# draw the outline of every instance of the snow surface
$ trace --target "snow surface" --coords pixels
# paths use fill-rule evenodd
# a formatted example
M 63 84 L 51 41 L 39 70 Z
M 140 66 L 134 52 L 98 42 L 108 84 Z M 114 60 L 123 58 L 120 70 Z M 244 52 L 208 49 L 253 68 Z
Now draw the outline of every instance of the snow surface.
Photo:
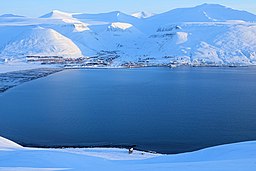
M 40 17 L 41 18 L 48 18 L 59 19 L 72 18 L 72 14 L 63 12 L 58 10 L 53 10 L 53 11 Z
M 22 57 L 27 56 L 33 55 L 40 56 L 53 56 L 74 57 L 78 57 L 82 56 L 82 54 L 79 48 L 69 39 L 52 29 L 45 28 L 39 27 L 35 27 L 37 28 L 32 28 L 27 30 L 17 37 L 16 37 L 14 41 L 9 42 L 9 43 L 2 51 L 1 56 L 7 57 L 10 56 Z
M 157 14 L 147 12 L 141 11 L 142 12 L 133 13 L 132 16 L 137 18 L 142 19 L 148 18 L 153 16 Z
M 193 152 L 173 155 L 165 155 L 148 153 L 134 150 L 136 151 L 132 154 L 128 154 L 128 150 L 124 149 L 104 148 L 91 148 L 69 149 L 50 149 L 28 148 L 22 147 L 19 145 L 4 138 L 0 138 L 0 171 L 18 171 L 31 170 L 36 171 L 71 170 L 76 170 L 80 171 L 87 170 L 94 171 L 105 170 L 109 170 L 113 171 L 118 170 L 134 170 L 132 171 L 141 170 L 154 170 L 163 171 L 167 170 L 180 171 L 214 171 L 218 170 L 229 171 L 251 171 L 256 169 L 256 143 L 255 141 L 232 144 L 219 146 L 205 149 Z
M 216 4 L 204 4 L 196 7 L 175 9 L 161 14 L 150 16 L 143 12 L 132 15 L 125 14 L 119 11 L 115 11 L 107 13 L 93 14 L 69 13 L 55 10 L 38 18 L 33 18 L 21 17 L 9 14 L 0 17 L 0 62 L 6 59 L 18 59 L 24 62 L 27 55 L 56 56 L 77 58 L 83 56 L 87 57 L 110 58 L 114 53 L 116 57 L 112 59 L 109 67 L 119 67 L 126 63 L 140 63 L 143 65 L 164 65 L 173 64 L 177 65 L 208 66 L 247 66 L 256 64 L 256 15 L 244 11 L 240 11 Z
M 112 25 L 108 27 L 111 28 L 124 30 L 128 29 L 132 27 L 132 25 L 128 23 L 115 22 L 111 24 Z
M 23 147 L 9 140 L 2 137 L 0 137 L 0 151 L 14 149 L 18 149 L 23 148 Z

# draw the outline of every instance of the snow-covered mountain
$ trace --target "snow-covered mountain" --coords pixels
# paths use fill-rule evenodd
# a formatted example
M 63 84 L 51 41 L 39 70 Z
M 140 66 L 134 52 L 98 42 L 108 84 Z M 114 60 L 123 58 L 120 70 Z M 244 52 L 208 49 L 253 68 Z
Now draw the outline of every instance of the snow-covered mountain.
M 38 18 L 45 19 L 56 20 L 60 20 L 64 22 L 65 23 L 83 23 L 75 18 L 73 18 L 73 14 L 72 13 L 68 13 L 57 10 L 53 10 L 53 11 Z
M 119 11 L 114 11 L 112 12 L 96 14 L 77 14 L 73 15 L 73 17 L 81 21 L 89 21 L 110 23 L 115 22 L 119 22 L 134 23 L 139 22 L 139 19 L 130 15 L 128 15 Z
M 106 60 L 108 65 L 114 67 L 132 65 L 138 66 L 155 65 L 191 65 L 195 66 L 202 65 L 209 65 L 213 66 L 226 65 L 238 66 L 245 65 L 256 65 L 256 15 L 249 13 L 245 11 L 241 11 L 214 4 L 204 4 L 195 7 L 175 9 L 158 15 L 153 15 L 142 12 L 130 15 L 117 11 L 106 13 L 94 14 L 68 13 L 55 10 L 38 18 L 28 18 L 9 14 L 0 16 L 0 58 L 20 58 L 24 60 L 28 55 L 37 56 L 85 57 L 102 60 Z
M 177 22 L 209 22 L 220 21 L 235 20 L 252 21 L 256 21 L 256 17 L 255 15 L 245 11 L 234 10 L 234 9 L 226 7 L 221 5 L 215 4 L 203 4 L 198 6 L 190 8 L 180 8 L 176 9 L 157 15 L 154 16 L 150 18 L 149 19 L 150 22 L 170 23 Z
M 0 15 L 1 18 L 5 17 L 3 18 L 8 17 L 25 17 L 23 16 L 12 14 L 3 14 L 5 15 Z
M 51 56 L 74 57 L 79 57 L 83 56 L 79 48 L 69 39 L 52 29 L 48 29 L 40 27 L 38 27 L 34 28 L 28 29 L 18 36 L 12 41 L 9 42 L 3 49 L 1 53 L 1 56 L 8 57 L 14 56 L 18 57 L 29 56 L 31 55 L 36 56 Z
M 40 17 L 41 18 L 48 18 L 57 19 L 61 19 L 72 18 L 72 14 L 64 12 L 57 10 L 53 10 L 53 11 Z

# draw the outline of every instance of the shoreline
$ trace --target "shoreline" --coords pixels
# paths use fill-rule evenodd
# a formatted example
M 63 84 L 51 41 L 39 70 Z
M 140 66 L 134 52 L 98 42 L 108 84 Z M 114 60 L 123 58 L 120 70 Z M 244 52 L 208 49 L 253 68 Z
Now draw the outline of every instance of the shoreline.
M 121 145 L 113 146 L 109 145 L 101 146 L 57 146 L 53 147 L 49 146 L 38 146 L 26 145 L 22 145 L 22 144 L 3 137 L 0 134 L 0 152 L 1 150 L 1 141 L 3 140 L 12 146 L 7 148 L 19 147 L 27 149 L 38 149 L 53 150 L 72 149 L 122 149 L 127 150 L 128 153 L 129 148 L 134 148 L 134 150 L 141 152 L 154 154 L 163 155 L 178 155 L 183 154 L 192 153 L 205 150 L 214 148 L 223 147 L 231 145 L 235 145 L 247 143 L 255 143 L 256 146 L 256 140 L 242 141 L 235 142 L 233 143 L 229 143 L 211 146 L 203 148 L 201 148 L 197 150 L 190 151 L 178 153 L 170 153 L 172 154 L 153 152 L 155 151 L 137 149 L 134 145 Z
M 229 145 L 242 143 L 249 142 L 255 142 L 256 140 L 249 140 L 247 141 L 240 141 L 228 143 L 219 144 L 215 145 L 198 148 L 194 150 L 185 150 L 181 152 L 172 153 L 158 152 L 153 150 L 140 148 L 135 145 L 90 145 L 86 146 L 80 145 L 74 146 L 76 145 L 65 145 L 61 146 L 57 145 L 50 146 L 38 145 L 29 144 L 17 143 L 18 144 L 25 148 L 29 148 L 46 149 L 51 149 L 55 150 L 62 149 L 124 149 L 128 151 L 131 147 L 132 148 L 135 150 L 145 153 L 155 154 L 168 155 L 178 155 L 187 153 L 191 153 L 199 151 L 206 149 Z
M 67 68 L 59 66 L 53 65 L 52 66 L 46 65 L 48 66 L 40 65 L 36 65 L 31 68 L 32 69 L 27 69 L 23 67 L 22 67 L 17 70 L 11 71 L 5 70 L 8 72 L 1 71 L 0 74 L 0 93 L 2 93 L 6 91 L 23 83 L 48 76 L 55 73 L 67 70 L 95 70 L 108 69 L 112 70 L 129 69 L 134 69 L 155 68 L 167 68 L 171 69 L 188 68 L 218 68 L 222 69 L 241 68 L 256 68 L 256 66 L 255 65 L 247 66 L 188 66 L 190 65 L 174 67 L 166 66 L 152 66 L 132 67 L 71 67 Z
M 0 93 L 2 93 L 6 91 L 23 83 L 27 82 L 44 77 L 45 77 L 58 72 L 63 71 L 63 69 L 59 68 L 37 68 L 39 69 L 34 69 L 15 71 L 3 73 L 0 73 Z
M 61 170 L 89 170 L 93 171 L 104 170 L 108 170 L 117 171 L 122 170 L 126 171 L 131 170 L 135 171 L 150 170 L 166 171 L 170 170 L 177 171 L 194 171 L 217 170 L 234 171 L 232 170 L 245 171 L 250 171 L 255 170 L 256 154 L 255 155 L 256 145 L 256 141 L 251 141 L 229 144 L 207 148 L 200 150 L 186 153 L 165 155 L 166 154 L 154 154 L 136 150 L 129 154 L 127 149 L 107 148 L 87 148 L 51 149 L 29 148 L 21 146 L 7 139 L 0 137 L 0 157 L 4 160 L 0 160 L 0 170 L 9 171 L 23 171 L 27 170 L 40 171 L 44 168 L 48 171 Z

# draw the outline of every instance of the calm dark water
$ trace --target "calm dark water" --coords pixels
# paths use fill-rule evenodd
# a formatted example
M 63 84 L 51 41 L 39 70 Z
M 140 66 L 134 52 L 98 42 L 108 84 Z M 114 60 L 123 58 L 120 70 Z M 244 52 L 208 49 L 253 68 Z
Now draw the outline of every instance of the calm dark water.
M 68 70 L 40 79 L 26 83 L 0 94 L 0 135 L 26 145 L 39 146 L 96 146 L 137 145 L 137 149 L 150 150 L 165 153 L 174 153 L 190 151 L 221 144 L 250 140 L 256 140 L 256 68 L 179 68 L 175 69 L 163 68 L 142 68 L 140 69 L 116 69 L 78 70 Z

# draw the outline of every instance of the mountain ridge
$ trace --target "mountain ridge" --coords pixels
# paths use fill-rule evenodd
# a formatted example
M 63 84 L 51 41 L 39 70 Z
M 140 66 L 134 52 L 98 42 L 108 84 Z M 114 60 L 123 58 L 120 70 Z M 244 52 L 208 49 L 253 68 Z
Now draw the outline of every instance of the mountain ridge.
M 180 8 L 172 10 L 146 18 L 136 17 L 117 11 L 96 14 L 74 13 L 68 13 L 56 10 L 46 14 L 38 18 L 26 18 L 18 19 L 10 16 L 10 18 L 0 17 L 0 35 L 2 39 L 0 42 L 0 50 L 1 58 L 15 58 L 23 54 L 36 55 L 40 54 L 46 55 L 75 56 L 70 52 L 75 52 L 77 57 L 83 56 L 88 58 L 93 57 L 98 59 L 107 61 L 108 65 L 115 67 L 132 64 L 145 66 L 154 65 L 206 65 L 215 66 L 230 65 L 235 66 L 256 65 L 256 31 L 256 15 L 245 11 L 237 10 L 216 4 L 203 4 L 189 8 Z M 39 47 L 32 43 L 35 40 L 30 36 L 25 37 L 20 34 L 36 26 L 52 31 L 46 33 L 42 32 L 38 32 L 38 40 L 44 42 L 41 38 L 44 33 L 46 38 L 50 35 L 49 40 L 54 40 L 55 35 L 62 35 L 65 40 L 62 44 L 58 41 L 45 41 L 49 46 L 53 42 L 52 46 L 57 47 L 52 52 L 46 44 L 45 53 L 42 43 Z M 41 53 L 36 53 L 33 47 L 40 49 Z M 24 53 L 23 49 L 29 49 L 31 53 Z M 18 44 L 17 49 L 14 43 Z

